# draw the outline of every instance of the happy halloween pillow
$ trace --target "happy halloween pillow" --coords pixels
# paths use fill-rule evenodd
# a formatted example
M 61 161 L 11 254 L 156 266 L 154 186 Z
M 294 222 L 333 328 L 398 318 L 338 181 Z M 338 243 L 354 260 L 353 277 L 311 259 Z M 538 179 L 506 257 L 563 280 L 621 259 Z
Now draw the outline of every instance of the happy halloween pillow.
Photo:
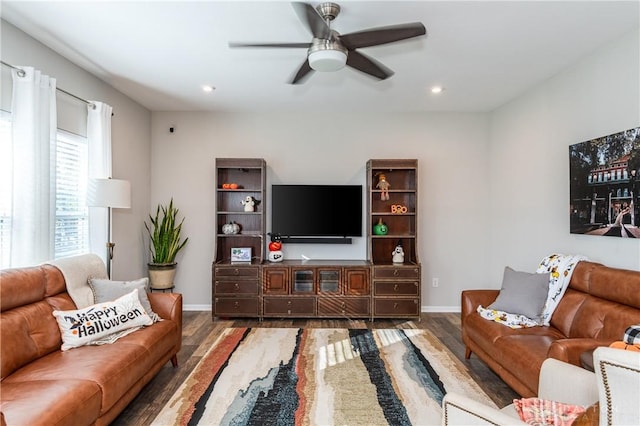
M 63 343 L 61 349 L 65 350 L 86 345 L 96 345 L 112 343 L 116 340 L 146 325 L 154 323 L 140 303 L 137 288 L 129 293 L 113 301 L 95 304 L 80 310 L 59 311 L 55 310 L 53 314 L 57 321 L 62 337 Z

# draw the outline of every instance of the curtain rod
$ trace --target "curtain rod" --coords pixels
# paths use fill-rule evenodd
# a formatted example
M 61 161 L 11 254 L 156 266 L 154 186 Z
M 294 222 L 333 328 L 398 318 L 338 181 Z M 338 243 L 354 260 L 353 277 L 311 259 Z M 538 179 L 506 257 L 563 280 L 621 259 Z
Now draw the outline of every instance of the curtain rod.
M 95 104 L 78 96 L 71 93 L 61 88 L 57 87 L 55 89 L 63 93 L 84 103 L 88 105 L 93 109 L 97 108 L 96 107 Z M 24 70 L 20 68 L 7 63 L 3 61 L 0 61 L 1 64 L 6 66 L 17 71 L 17 72 L 20 77 L 24 77 L 25 76 L 25 72 Z

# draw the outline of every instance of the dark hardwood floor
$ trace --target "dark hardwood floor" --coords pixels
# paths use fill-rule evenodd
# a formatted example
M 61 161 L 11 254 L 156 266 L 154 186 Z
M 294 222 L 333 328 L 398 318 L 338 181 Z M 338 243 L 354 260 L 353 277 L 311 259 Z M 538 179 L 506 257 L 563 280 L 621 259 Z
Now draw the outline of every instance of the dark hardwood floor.
M 140 393 L 112 424 L 117 425 L 148 425 L 162 408 L 180 385 L 195 367 L 222 329 L 229 327 L 285 327 L 308 328 L 391 328 L 414 327 L 405 320 L 377 320 L 373 322 L 361 320 L 334 319 L 311 320 L 289 319 L 276 320 L 268 319 L 262 321 L 246 319 L 236 320 L 211 320 L 211 312 L 183 312 L 183 345 L 178 355 L 179 367 L 173 368 L 169 362 L 159 373 Z M 429 330 L 442 341 L 456 357 L 466 365 L 469 373 L 499 407 L 507 405 L 519 396 L 510 388 L 481 361 L 472 355 L 470 360 L 464 360 L 464 346 L 461 340 L 459 313 L 422 313 L 420 321 L 412 321 L 415 326 Z

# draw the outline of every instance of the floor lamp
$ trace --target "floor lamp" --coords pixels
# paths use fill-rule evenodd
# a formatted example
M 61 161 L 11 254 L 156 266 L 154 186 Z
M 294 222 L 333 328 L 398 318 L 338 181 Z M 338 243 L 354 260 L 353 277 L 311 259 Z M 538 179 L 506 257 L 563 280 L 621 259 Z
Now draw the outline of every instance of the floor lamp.
M 107 207 L 108 222 L 107 235 L 107 253 L 106 264 L 108 277 L 111 278 L 111 262 L 113 258 L 113 253 L 115 245 L 111 240 L 111 234 L 112 216 L 111 212 L 112 208 L 131 208 L 131 190 L 129 181 L 109 178 L 97 178 L 95 179 L 90 179 L 88 194 L 88 205 L 94 207 Z

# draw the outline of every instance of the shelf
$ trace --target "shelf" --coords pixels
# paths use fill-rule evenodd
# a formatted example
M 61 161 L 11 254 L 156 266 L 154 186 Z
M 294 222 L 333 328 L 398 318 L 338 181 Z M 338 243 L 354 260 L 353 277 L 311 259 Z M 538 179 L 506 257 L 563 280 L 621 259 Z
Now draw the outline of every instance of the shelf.
M 241 192 L 260 192 L 263 191 L 259 188 L 243 188 L 231 189 L 221 188 L 217 188 L 217 191 L 222 192 L 234 193 Z
M 230 234 L 218 233 L 217 236 L 222 238 L 243 237 L 253 237 L 251 238 L 259 237 L 263 237 L 263 235 L 258 231 L 246 231 L 248 232 L 244 232 L 236 234 Z
M 262 211 L 247 212 L 243 211 L 218 211 L 217 214 L 220 215 L 262 215 Z
M 414 216 L 417 214 L 414 212 L 409 212 L 400 214 L 396 213 L 386 212 L 372 212 L 371 214 L 375 216 L 386 216 L 399 217 L 410 216 Z

